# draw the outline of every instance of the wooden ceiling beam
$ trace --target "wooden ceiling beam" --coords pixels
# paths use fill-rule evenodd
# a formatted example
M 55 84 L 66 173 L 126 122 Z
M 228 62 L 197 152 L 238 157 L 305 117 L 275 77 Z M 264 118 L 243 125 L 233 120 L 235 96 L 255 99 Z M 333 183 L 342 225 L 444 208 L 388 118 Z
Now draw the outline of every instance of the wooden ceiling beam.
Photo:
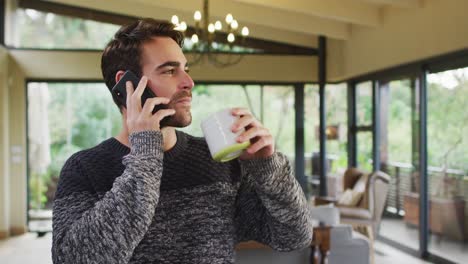
M 424 2 L 424 0 L 359 0 L 357 1 L 365 2 L 382 5 L 391 6 L 402 8 L 419 8 L 423 6 Z

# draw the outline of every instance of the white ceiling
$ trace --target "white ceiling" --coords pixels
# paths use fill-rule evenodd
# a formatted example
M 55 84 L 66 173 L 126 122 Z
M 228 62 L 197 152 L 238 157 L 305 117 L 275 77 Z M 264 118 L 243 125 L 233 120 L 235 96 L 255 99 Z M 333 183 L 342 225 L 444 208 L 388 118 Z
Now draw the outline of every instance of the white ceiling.
M 251 35 L 258 38 L 311 47 L 316 46 L 316 38 L 319 34 L 334 39 L 345 40 L 351 37 L 353 27 L 366 27 L 377 30 L 385 22 L 384 9 L 389 8 L 395 8 L 405 10 L 415 10 L 422 7 L 427 2 L 423 0 L 210 0 L 210 17 L 214 19 L 223 19 L 227 13 L 232 13 L 241 26 L 245 25 L 250 28 Z M 189 25 L 193 25 L 193 11 L 202 9 L 203 0 L 108 0 L 104 1 L 88 0 L 46 0 L 48 1 L 127 15 L 148 17 L 170 20 L 171 14 L 176 14 L 182 19 L 186 20 Z

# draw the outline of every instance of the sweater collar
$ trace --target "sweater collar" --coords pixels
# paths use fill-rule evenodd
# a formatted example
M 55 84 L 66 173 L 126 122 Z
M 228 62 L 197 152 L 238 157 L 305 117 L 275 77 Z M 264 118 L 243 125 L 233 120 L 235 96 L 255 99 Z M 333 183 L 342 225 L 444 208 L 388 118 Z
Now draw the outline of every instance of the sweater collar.
M 187 134 L 186 134 L 183 132 L 176 130 L 175 129 L 177 139 L 176 144 L 170 149 L 164 152 L 164 157 L 169 159 L 173 159 L 175 158 L 184 152 L 186 148 L 188 143 Z
M 123 144 L 115 138 L 113 137 L 103 142 L 103 146 L 112 151 L 112 153 L 114 153 L 124 156 L 130 153 L 130 148 Z

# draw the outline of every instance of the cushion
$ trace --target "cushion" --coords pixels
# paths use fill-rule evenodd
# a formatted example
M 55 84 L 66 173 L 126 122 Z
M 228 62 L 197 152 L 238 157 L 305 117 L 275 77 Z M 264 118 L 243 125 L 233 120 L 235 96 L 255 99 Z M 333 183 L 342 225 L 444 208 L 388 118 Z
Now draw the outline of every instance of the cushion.
M 352 166 L 352 168 L 348 168 L 345 172 L 343 178 L 343 185 L 344 189 L 349 188 L 353 188 L 353 187 L 360 177 L 361 175 L 365 174 L 364 172 L 357 168 L 353 168 Z
M 360 176 L 358 180 L 355 184 L 352 189 L 348 188 L 339 199 L 338 204 L 342 205 L 351 206 L 357 206 L 358 204 L 361 200 L 366 190 L 366 187 L 368 179 L 368 174 L 365 173 Z
M 361 199 L 364 193 L 362 192 L 357 192 L 352 189 L 346 189 L 345 191 L 340 198 L 338 202 L 339 205 L 352 206 L 356 206 Z
M 361 175 L 359 179 L 355 184 L 353 188 L 353 191 L 358 192 L 364 193 L 365 192 L 368 179 L 369 175 L 366 173 L 365 173 Z

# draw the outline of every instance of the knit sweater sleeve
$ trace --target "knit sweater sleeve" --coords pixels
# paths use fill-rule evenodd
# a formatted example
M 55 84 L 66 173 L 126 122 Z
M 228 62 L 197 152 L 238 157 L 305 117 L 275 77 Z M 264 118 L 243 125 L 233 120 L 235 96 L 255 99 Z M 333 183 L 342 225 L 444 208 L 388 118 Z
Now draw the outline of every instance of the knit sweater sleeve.
M 162 147 L 162 136 L 160 132 L 152 131 L 133 133 L 130 137 L 131 153 L 123 158 L 125 169 L 123 174 L 116 178 L 112 187 L 109 191 L 102 195 L 95 194 L 89 180 L 90 175 L 85 175 L 79 156 L 72 157 L 67 161 L 62 170 L 53 210 L 53 234 L 52 257 L 54 263 L 128 263 L 136 247 L 143 238 L 151 223 L 159 197 L 159 190 L 162 173 L 163 152 Z
M 239 242 L 249 240 L 255 240 L 267 245 L 278 251 L 290 251 L 307 247 L 311 243 L 312 237 L 312 221 L 303 191 L 291 172 L 291 167 L 286 157 L 280 153 L 276 153 L 270 158 L 259 160 L 249 160 L 241 161 L 242 178 L 237 202 L 236 211 L 237 233 Z

